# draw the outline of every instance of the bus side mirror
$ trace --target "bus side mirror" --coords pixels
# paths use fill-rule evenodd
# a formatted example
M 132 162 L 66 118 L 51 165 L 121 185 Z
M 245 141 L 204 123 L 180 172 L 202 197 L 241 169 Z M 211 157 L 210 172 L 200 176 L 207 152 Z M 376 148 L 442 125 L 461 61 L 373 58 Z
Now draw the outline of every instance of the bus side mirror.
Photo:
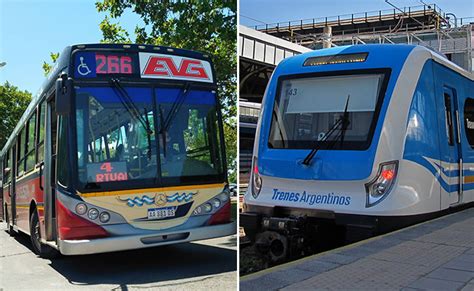
M 67 78 L 66 74 L 62 76 L 56 80 L 56 88 L 55 105 L 57 114 L 62 115 L 66 115 L 70 114 L 71 108 L 71 103 L 73 91 L 73 82 L 71 78 Z

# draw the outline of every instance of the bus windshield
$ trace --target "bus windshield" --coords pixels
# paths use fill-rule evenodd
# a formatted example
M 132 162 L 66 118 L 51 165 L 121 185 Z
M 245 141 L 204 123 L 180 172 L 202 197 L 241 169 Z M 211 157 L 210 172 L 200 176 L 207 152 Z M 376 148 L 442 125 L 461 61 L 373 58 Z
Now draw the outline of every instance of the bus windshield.
M 380 103 L 385 74 L 359 74 L 352 75 L 294 78 L 282 80 L 280 84 L 280 89 L 274 104 L 269 142 L 270 148 L 293 149 L 313 149 L 317 143 L 321 149 L 339 149 L 362 150 L 369 146 L 378 114 L 376 106 Z M 343 142 L 336 142 L 337 134 L 332 137 L 325 136 L 343 116 L 347 103 L 347 120 L 348 124 L 344 131 L 344 137 Z
M 217 178 L 223 175 L 223 167 L 215 92 L 203 90 L 189 90 L 184 92 L 182 86 L 161 88 L 118 86 L 96 87 L 76 87 L 77 172 L 80 188 L 92 189 L 97 188 L 107 188 L 108 184 L 121 189 L 135 186 L 157 186 L 189 181 L 196 183 L 207 181 L 201 177 Z M 164 126 L 169 119 L 169 125 Z

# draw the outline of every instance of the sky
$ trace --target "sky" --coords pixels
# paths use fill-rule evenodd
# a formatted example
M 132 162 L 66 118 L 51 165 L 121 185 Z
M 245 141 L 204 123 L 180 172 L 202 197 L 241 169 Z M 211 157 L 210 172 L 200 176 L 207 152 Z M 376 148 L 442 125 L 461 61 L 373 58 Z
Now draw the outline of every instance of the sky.
M 99 26 L 106 14 L 97 12 L 95 5 L 96 0 L 0 0 L 0 62 L 7 62 L 6 66 L 0 68 L 0 85 L 7 81 L 23 90 L 27 90 L 32 93 L 36 93 L 45 79 L 42 67 L 44 61 L 51 62 L 50 52 L 60 52 L 68 45 L 84 43 L 98 43 L 103 38 Z M 138 16 L 129 11 L 120 20 L 121 25 L 132 34 L 137 23 L 144 24 Z
M 259 25 L 263 23 L 272 23 L 296 20 L 326 17 L 363 12 L 393 9 L 393 7 L 386 3 L 385 0 L 286 0 L 240 0 L 240 10 L 239 12 L 241 25 L 252 26 Z M 436 3 L 445 13 L 454 13 L 458 18 L 463 17 L 474 17 L 474 0 L 421 0 L 428 4 Z M 424 5 L 418 0 L 389 0 L 389 2 L 400 8 L 406 6 L 406 7 Z M 253 18 L 254 20 L 248 18 Z

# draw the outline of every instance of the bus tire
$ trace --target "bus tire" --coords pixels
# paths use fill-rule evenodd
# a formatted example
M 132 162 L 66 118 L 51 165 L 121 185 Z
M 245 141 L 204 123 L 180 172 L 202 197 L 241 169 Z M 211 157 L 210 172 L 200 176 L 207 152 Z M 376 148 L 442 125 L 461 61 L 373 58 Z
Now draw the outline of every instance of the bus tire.
M 51 259 L 57 257 L 60 253 L 55 249 L 42 243 L 41 240 L 40 225 L 37 212 L 38 211 L 34 210 L 30 218 L 30 236 L 33 249 L 34 253 L 38 255 L 43 258 Z
M 10 223 L 8 209 L 7 205 L 5 205 L 5 219 L 7 226 L 7 231 L 12 238 L 18 234 L 14 231 L 12 223 L 11 225 Z

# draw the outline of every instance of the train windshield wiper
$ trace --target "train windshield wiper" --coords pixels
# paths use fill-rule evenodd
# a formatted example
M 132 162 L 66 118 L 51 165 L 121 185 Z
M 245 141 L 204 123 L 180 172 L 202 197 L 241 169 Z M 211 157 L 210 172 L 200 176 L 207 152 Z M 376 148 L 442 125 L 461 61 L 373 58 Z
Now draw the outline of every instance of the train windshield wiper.
M 331 149 L 340 137 L 341 139 L 341 146 L 342 146 L 344 139 L 345 132 L 350 122 L 348 118 L 348 106 L 350 95 L 347 96 L 344 112 L 343 115 L 337 121 L 324 135 L 316 144 L 314 148 L 311 151 L 305 158 L 302 163 L 307 166 L 309 165 L 317 152 L 321 148 L 320 143 L 326 141 L 332 135 L 336 132 L 339 126 L 341 126 L 337 135 L 333 142 L 327 149 Z
M 122 104 L 128 113 L 136 120 L 138 120 L 146 132 L 147 136 L 148 148 L 148 159 L 151 159 L 152 148 L 151 147 L 151 135 L 154 133 L 151 129 L 149 121 L 147 116 L 146 107 L 144 111 L 145 117 L 141 115 L 138 109 L 129 95 L 120 83 L 120 80 L 113 78 L 115 79 L 111 79 L 111 82 L 114 86 L 118 92 L 117 96 L 118 96 Z

